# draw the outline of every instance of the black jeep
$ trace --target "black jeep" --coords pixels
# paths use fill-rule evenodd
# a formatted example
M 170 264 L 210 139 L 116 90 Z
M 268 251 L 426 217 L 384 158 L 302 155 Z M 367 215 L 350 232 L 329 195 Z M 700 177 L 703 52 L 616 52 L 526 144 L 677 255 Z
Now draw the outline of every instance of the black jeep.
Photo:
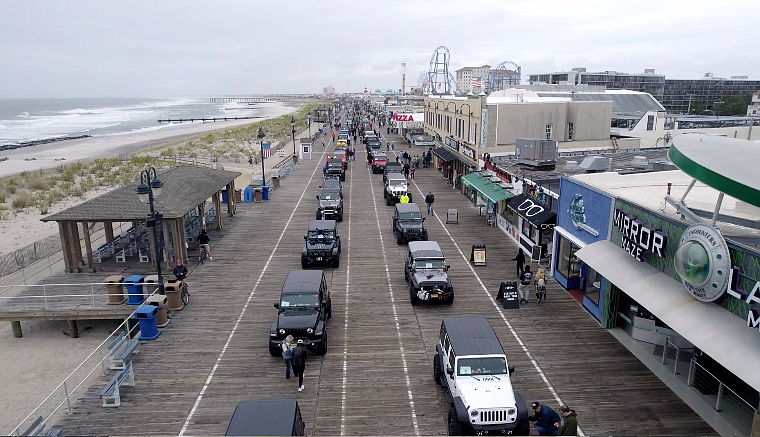
M 387 175 L 390 173 L 402 173 L 403 175 L 403 166 L 398 162 L 393 161 L 389 161 L 386 165 L 383 175 L 383 178 L 384 184 L 387 180 Z
M 345 169 L 342 159 L 330 159 L 327 163 L 325 168 L 323 172 L 326 179 L 329 176 L 338 176 L 341 181 L 345 181 Z
M 425 218 L 422 216 L 419 206 L 415 203 L 396 203 L 393 218 L 393 230 L 396 237 L 396 240 L 399 245 L 406 241 L 428 241 L 428 232 L 424 225 Z
M 337 225 L 334 220 L 315 220 L 310 222 L 308 231 L 304 238 L 306 242 L 301 255 L 301 264 L 303 268 L 308 268 L 311 264 L 318 263 L 331 263 L 334 267 L 339 268 L 341 248 L 341 241 L 338 235 Z
M 448 304 L 452 304 L 454 300 L 454 288 L 448 275 L 449 265 L 446 264 L 444 256 L 437 242 L 433 241 L 414 241 L 409 243 L 404 268 L 405 278 L 409 284 L 410 300 L 413 305 L 423 302 L 442 302 Z
M 338 221 L 343 221 L 343 202 L 340 190 L 334 189 L 322 188 L 319 195 L 315 195 L 319 202 L 318 210 L 316 212 L 316 220 L 327 219 L 334 219 Z
M 323 182 L 323 184 L 319 186 L 320 189 L 324 188 L 325 189 L 337 190 L 340 192 L 341 196 L 343 195 L 342 190 L 342 183 L 341 183 L 339 178 L 335 178 L 331 177 L 330 178 L 326 178 Z
M 273 356 L 279 356 L 282 351 L 281 346 L 282 342 L 288 335 L 292 335 L 296 340 L 303 340 L 306 347 L 322 355 L 327 352 L 328 340 L 326 322 L 331 316 L 331 300 L 328 287 L 322 270 L 294 270 L 289 272 L 282 289 L 280 301 L 273 306 L 278 309 L 278 316 L 270 329 L 269 353 Z

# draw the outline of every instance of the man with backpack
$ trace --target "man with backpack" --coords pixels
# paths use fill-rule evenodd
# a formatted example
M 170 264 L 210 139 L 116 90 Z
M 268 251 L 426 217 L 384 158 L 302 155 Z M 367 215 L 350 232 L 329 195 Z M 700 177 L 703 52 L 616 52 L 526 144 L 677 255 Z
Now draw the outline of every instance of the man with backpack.
M 520 276 L 520 284 L 519 288 L 520 300 L 521 303 L 529 303 L 528 297 L 529 295 L 529 288 L 532 282 L 533 274 L 530 269 L 530 265 L 525 265 L 524 270 Z

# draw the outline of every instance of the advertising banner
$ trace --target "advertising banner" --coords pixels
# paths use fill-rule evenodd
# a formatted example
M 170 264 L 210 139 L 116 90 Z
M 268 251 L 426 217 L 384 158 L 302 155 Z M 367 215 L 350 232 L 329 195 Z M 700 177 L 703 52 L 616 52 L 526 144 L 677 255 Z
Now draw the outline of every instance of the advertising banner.
M 559 205 L 557 215 L 557 225 L 577 239 L 587 244 L 602 240 L 606 240 L 610 229 L 613 198 L 609 195 L 569 178 L 563 177 L 560 181 Z

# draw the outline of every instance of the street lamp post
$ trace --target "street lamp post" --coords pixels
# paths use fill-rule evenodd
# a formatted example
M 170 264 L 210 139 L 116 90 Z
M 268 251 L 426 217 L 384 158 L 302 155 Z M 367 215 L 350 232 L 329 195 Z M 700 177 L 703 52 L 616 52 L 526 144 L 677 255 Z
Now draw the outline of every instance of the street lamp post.
M 265 136 L 265 134 L 262 127 L 260 127 L 258 133 L 257 137 L 260 141 L 261 160 L 262 170 L 262 186 L 266 185 L 265 178 L 265 171 L 263 147 L 263 139 Z
M 154 245 L 156 252 L 154 256 L 156 262 L 156 266 L 158 279 L 158 293 L 165 296 L 165 292 L 161 268 L 161 249 L 158 243 L 158 235 L 157 228 L 163 217 L 163 215 L 156 211 L 154 205 L 154 197 L 160 196 L 163 185 L 162 181 L 157 178 L 157 174 L 154 166 L 141 172 L 141 182 L 135 190 L 140 200 L 144 203 L 149 203 L 150 211 L 150 215 L 145 222 L 149 228 L 153 228 L 153 235 Z
M 293 115 L 291 118 L 292 135 L 293 149 L 293 160 L 297 162 L 297 155 L 295 139 L 295 134 L 296 130 L 295 129 L 295 119 Z

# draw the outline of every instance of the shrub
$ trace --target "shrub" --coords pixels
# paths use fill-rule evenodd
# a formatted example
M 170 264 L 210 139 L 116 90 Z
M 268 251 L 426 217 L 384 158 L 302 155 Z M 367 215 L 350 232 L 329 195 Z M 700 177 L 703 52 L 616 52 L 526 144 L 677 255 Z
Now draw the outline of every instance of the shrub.
M 19 194 L 13 199 L 12 204 L 13 208 L 17 211 L 28 207 L 32 204 L 32 196 L 28 193 L 24 192 Z
M 45 176 L 41 174 L 37 174 L 35 175 L 31 175 L 27 177 L 26 185 L 28 189 L 37 190 L 45 190 L 51 187 L 51 183 L 52 181 Z

